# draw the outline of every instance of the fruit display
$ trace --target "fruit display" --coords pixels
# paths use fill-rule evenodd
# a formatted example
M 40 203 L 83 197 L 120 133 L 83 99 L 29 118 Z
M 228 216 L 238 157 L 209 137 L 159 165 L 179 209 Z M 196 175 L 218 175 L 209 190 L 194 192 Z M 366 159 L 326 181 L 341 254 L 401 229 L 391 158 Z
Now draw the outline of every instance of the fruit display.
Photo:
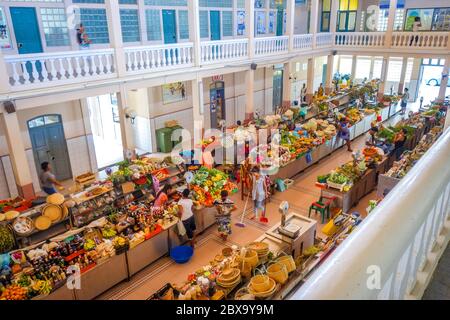
M 434 127 L 428 134 L 424 136 L 418 144 L 412 151 L 408 151 L 403 154 L 401 160 L 394 163 L 392 167 L 385 175 L 391 177 L 399 179 L 403 178 L 412 168 L 415 164 L 426 152 L 439 137 L 442 132 L 442 127 Z
M 346 116 L 350 123 L 353 125 L 362 120 L 364 116 L 357 108 L 349 108 L 348 110 L 347 108 Z
M 362 152 L 365 158 L 366 162 L 369 162 L 378 163 L 383 159 L 383 155 L 382 155 L 379 150 L 381 149 L 372 146 L 366 147 L 365 147 Z
M 336 172 L 332 172 L 328 177 L 327 181 L 330 182 L 338 184 L 345 184 L 349 182 L 350 180 L 348 177 L 343 174 Z
M 222 190 L 226 190 L 230 193 L 233 193 L 237 191 L 237 186 L 229 180 L 228 175 L 221 171 L 216 169 L 209 169 L 205 167 L 201 167 L 195 174 L 192 182 L 191 187 L 194 193 L 194 199 L 208 207 L 212 206 L 214 201 L 220 199 L 220 193 Z

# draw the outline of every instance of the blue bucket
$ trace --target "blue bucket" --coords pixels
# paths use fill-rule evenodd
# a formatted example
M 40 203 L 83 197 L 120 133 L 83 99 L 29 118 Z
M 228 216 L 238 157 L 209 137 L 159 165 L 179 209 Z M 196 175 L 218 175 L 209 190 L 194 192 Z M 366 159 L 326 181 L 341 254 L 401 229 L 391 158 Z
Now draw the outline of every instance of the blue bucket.
M 179 246 L 172 248 L 170 251 L 170 256 L 176 263 L 181 264 L 185 263 L 189 261 L 193 254 L 193 248 L 190 246 Z

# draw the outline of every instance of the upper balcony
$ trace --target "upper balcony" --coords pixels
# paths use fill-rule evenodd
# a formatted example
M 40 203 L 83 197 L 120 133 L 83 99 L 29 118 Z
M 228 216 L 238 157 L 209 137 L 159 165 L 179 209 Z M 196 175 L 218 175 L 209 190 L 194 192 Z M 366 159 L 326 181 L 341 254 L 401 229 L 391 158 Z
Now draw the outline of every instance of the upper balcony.
M 17 55 L 7 55 L 3 57 L 11 91 L 19 91 L 116 78 L 119 78 L 118 69 L 126 70 L 120 77 L 132 76 L 148 73 L 156 76 L 159 72 L 165 72 L 169 70 L 185 70 L 192 67 L 215 66 L 221 67 L 225 63 L 249 63 L 276 57 L 280 59 L 297 55 L 305 55 L 328 54 L 335 50 L 355 53 L 375 50 L 390 53 L 403 53 L 422 52 L 428 54 L 448 54 L 450 46 L 450 36 L 448 32 L 423 32 L 419 34 L 415 34 L 408 32 L 394 32 L 389 42 L 386 33 L 380 32 L 356 32 L 352 33 L 325 33 L 294 35 L 292 39 L 288 36 L 262 37 L 251 39 L 245 38 L 215 41 L 200 41 L 199 65 L 196 66 L 194 43 L 188 42 L 169 44 L 127 47 L 118 49 L 100 49 Z M 117 55 L 125 55 L 123 60 L 117 59 Z M 125 65 L 116 65 L 121 61 Z

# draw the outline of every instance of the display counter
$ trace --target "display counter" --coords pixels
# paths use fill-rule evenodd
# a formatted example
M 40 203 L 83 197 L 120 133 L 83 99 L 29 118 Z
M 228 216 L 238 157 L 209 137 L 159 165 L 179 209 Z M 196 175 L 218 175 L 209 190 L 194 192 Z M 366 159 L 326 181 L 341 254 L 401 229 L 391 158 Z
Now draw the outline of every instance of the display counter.
M 127 251 L 126 252 L 128 263 L 128 267 L 129 277 L 135 274 L 161 257 L 165 255 L 169 252 L 169 245 L 168 241 L 169 231 L 165 230 L 148 240 Z
M 97 265 L 92 269 L 82 274 L 80 280 L 81 288 L 75 291 L 75 296 L 77 300 L 90 300 L 98 296 L 122 281 L 128 279 L 128 272 L 127 267 L 126 254 L 120 254 L 112 257 Z
M 387 164 L 389 160 L 387 157 L 374 168 L 368 169 L 362 177 L 357 181 L 353 185 L 350 190 L 346 192 L 331 188 L 322 189 L 321 194 L 323 196 L 332 197 L 336 197 L 335 205 L 340 208 L 345 212 L 349 212 L 364 196 L 371 192 L 376 188 L 378 175 L 384 173 L 387 168 L 386 164 Z

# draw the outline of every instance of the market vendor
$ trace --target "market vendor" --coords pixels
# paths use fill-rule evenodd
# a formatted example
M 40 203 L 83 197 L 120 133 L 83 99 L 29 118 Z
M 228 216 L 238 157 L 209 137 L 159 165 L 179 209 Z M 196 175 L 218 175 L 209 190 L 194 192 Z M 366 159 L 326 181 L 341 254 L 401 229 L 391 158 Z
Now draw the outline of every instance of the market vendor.
M 398 161 L 403 153 L 405 148 L 404 147 L 406 140 L 407 131 L 405 128 L 401 128 L 403 129 L 397 133 L 396 134 L 394 138 L 394 149 L 396 160 Z
M 49 163 L 50 162 L 42 162 L 41 167 L 42 171 L 39 177 L 39 178 L 41 185 L 43 191 L 49 195 L 56 193 L 57 193 L 55 186 L 56 184 L 60 190 L 64 189 L 63 185 L 58 181 L 57 181 L 55 176 L 52 172 L 52 169 Z
M 171 191 L 171 187 L 170 184 L 165 184 L 156 195 L 154 203 L 154 207 L 158 208 L 162 208 L 166 204 L 169 199 L 168 196 L 169 195 Z
M 261 212 L 260 222 L 265 222 L 265 205 L 266 197 L 268 193 L 268 187 L 266 183 L 266 178 L 261 172 L 260 167 L 256 167 L 253 171 L 253 179 L 252 194 L 252 198 L 254 202 L 254 214 L 251 218 L 252 220 L 259 217 L 258 216 L 260 210 Z
M 376 137 L 376 135 L 379 131 L 380 130 L 376 127 L 371 127 L 366 137 L 366 145 L 371 146 L 376 146 L 380 143 L 379 142 Z
M 180 218 L 186 230 L 186 233 L 190 242 L 191 246 L 194 247 L 195 243 L 195 234 L 196 226 L 195 219 L 192 208 L 193 208 L 193 201 L 189 197 L 190 192 L 188 188 L 182 191 L 182 198 L 178 201 L 178 205 L 180 209 Z
M 232 200 L 228 198 L 228 190 L 221 190 L 221 200 L 216 200 L 214 203 L 217 211 L 216 216 L 216 220 L 218 227 L 218 231 L 221 238 L 226 241 L 228 237 L 232 232 L 231 227 L 231 212 L 232 212 L 238 209 Z

